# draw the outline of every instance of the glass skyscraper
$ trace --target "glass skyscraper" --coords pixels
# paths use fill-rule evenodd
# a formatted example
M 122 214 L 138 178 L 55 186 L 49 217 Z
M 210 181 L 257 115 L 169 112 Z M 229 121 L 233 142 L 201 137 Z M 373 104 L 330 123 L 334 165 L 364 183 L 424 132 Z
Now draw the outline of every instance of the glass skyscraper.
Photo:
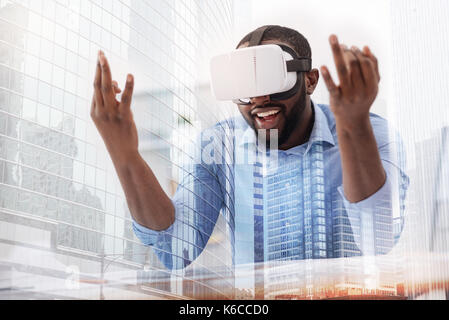
M 331 186 L 325 180 L 332 169 L 325 165 L 325 158 L 330 156 L 325 151 L 324 143 L 320 141 L 311 144 L 307 151 L 279 152 L 276 161 L 258 161 L 254 168 L 254 245 L 255 249 L 254 260 L 257 267 L 261 260 L 258 255 L 263 251 L 265 261 L 270 267 L 255 269 L 255 280 L 256 298 L 276 299 L 280 297 L 313 298 L 326 298 L 359 294 L 373 294 L 397 296 L 396 282 L 398 277 L 396 273 L 397 261 L 384 259 L 380 262 L 376 262 L 376 256 L 387 254 L 394 245 L 395 237 L 399 238 L 401 231 L 401 219 L 394 220 L 390 199 L 377 203 L 372 212 L 365 214 L 356 208 L 350 209 L 345 206 L 337 190 L 330 190 Z M 355 264 L 343 259 L 333 265 L 334 270 L 319 269 L 313 259 L 325 259 L 367 256 Z M 304 260 L 303 268 L 285 268 L 285 261 Z M 263 231 L 264 248 L 259 248 L 256 244 L 257 239 L 262 239 L 259 231 Z M 331 274 L 339 269 L 339 277 L 330 281 L 327 274 Z M 376 283 L 376 291 L 371 289 L 370 281 Z M 383 275 L 373 280 L 378 271 Z M 263 214 L 263 224 L 259 217 Z M 397 234 L 394 233 L 393 226 L 395 226 Z
M 400 241 L 402 249 L 400 253 L 407 276 L 412 279 L 418 279 L 422 276 L 441 278 L 447 277 L 449 270 L 447 264 L 441 265 L 432 261 L 430 256 L 418 256 L 424 253 L 435 253 L 444 258 L 449 257 L 447 231 L 449 224 L 447 217 L 449 212 L 448 199 L 448 149 L 447 128 L 449 124 L 449 112 L 447 106 L 449 81 L 446 75 L 449 70 L 449 63 L 446 57 L 449 49 L 446 39 L 449 33 L 449 2 L 442 0 L 430 2 L 419 0 L 402 0 L 391 2 L 393 77 L 392 106 L 390 116 L 404 139 L 408 160 L 408 167 L 410 174 L 410 196 L 407 202 L 403 235 Z M 423 295 L 419 281 L 414 280 L 406 293 L 410 298 L 448 299 L 449 295 L 439 287 Z M 416 255 L 421 258 L 416 261 Z
M 132 108 L 139 130 L 140 152 L 153 170 L 166 193 L 173 196 L 183 176 L 190 174 L 186 165 L 195 157 L 195 137 L 206 128 L 232 116 L 230 109 L 211 98 L 204 74 L 209 57 L 226 41 L 226 51 L 230 49 L 237 3 L 229 0 L 0 0 L 0 298 L 89 299 L 127 299 L 201 297 L 223 299 L 234 298 L 237 268 L 243 268 L 237 298 L 325 298 L 367 294 L 419 298 L 422 283 L 413 280 L 436 272 L 431 260 L 422 259 L 423 269 L 416 266 L 416 253 L 435 253 L 444 258 L 448 257 L 449 166 L 449 139 L 447 34 L 449 5 L 446 0 L 395 0 L 390 3 L 391 18 L 392 88 L 388 103 L 388 121 L 398 130 L 406 150 L 391 150 L 405 168 L 405 155 L 411 184 L 406 203 L 400 199 L 389 212 L 389 202 L 378 203 L 371 215 L 354 220 L 336 190 L 326 190 L 326 177 L 324 173 L 325 145 L 316 142 L 302 157 L 278 157 L 276 165 L 266 166 L 260 158 L 248 169 L 234 172 L 230 164 L 219 167 L 230 180 L 225 184 L 225 207 L 220 214 L 213 233 L 201 255 L 191 226 L 208 220 L 191 206 L 200 190 L 192 188 L 184 200 L 189 225 L 173 250 L 173 259 L 186 269 L 169 271 L 161 262 L 155 250 L 142 245 L 133 232 L 130 213 L 113 166 L 89 115 L 97 50 L 102 49 L 110 61 L 114 78 L 122 86 L 127 72 L 135 74 L 136 84 Z M 239 17 L 247 24 L 241 35 L 249 31 L 250 2 L 239 2 Z M 423 296 L 430 298 L 448 298 L 449 294 L 442 290 Z M 438 277 L 449 277 L 447 266 L 438 266 Z M 393 198 L 404 199 L 406 188 L 398 188 Z M 232 213 L 234 201 L 241 206 L 234 222 Z M 231 159 L 232 150 L 223 148 L 224 158 Z M 403 287 L 404 278 L 413 279 L 411 287 Z M 224 144 L 233 145 L 231 136 Z
M 127 72 L 135 73 L 136 85 L 132 109 L 138 126 L 141 153 L 156 173 L 165 191 L 172 195 L 179 181 L 182 159 L 191 156 L 183 146 L 209 121 L 227 117 L 224 112 L 213 112 L 206 106 L 201 88 L 205 81 L 199 73 L 199 65 L 204 63 L 210 48 L 214 48 L 216 43 L 230 38 L 233 30 L 233 0 L 217 1 L 69 0 L 0 0 L 0 287 L 5 296 L 56 298 L 98 298 L 100 286 L 104 281 L 104 297 L 109 298 L 181 297 L 185 295 L 204 294 L 219 298 L 232 297 L 232 277 L 214 286 L 194 281 L 192 287 L 176 285 L 196 271 L 192 268 L 176 274 L 167 272 L 150 248 L 143 246 L 135 237 L 125 199 L 110 159 L 89 115 L 97 53 L 101 48 L 110 59 L 113 76 L 121 85 Z M 204 275 L 212 271 L 211 266 L 219 264 L 227 275 L 232 274 L 231 247 L 218 239 L 225 236 L 219 230 L 230 230 L 230 222 L 222 218 L 210 246 L 212 254 L 205 250 L 203 260 L 198 262 Z
M 302 162 L 295 157 L 279 157 L 276 166 L 268 166 L 265 188 L 266 194 L 265 200 L 267 209 L 264 221 L 266 226 L 265 239 L 266 252 L 265 257 L 266 261 L 306 260 L 317 258 L 326 258 L 328 254 L 326 238 L 328 229 L 331 224 L 331 220 L 326 218 L 326 201 L 324 191 L 324 178 L 323 147 L 321 142 L 313 145 L 308 154 L 304 155 Z M 299 294 L 306 295 L 304 290 L 312 280 L 309 269 L 302 273 L 292 269 L 290 274 L 284 270 L 281 275 L 275 266 L 269 270 L 266 276 L 266 298 L 273 298 L 282 294 Z M 332 258 L 332 249 L 328 253 Z M 332 240 L 329 245 L 332 247 Z

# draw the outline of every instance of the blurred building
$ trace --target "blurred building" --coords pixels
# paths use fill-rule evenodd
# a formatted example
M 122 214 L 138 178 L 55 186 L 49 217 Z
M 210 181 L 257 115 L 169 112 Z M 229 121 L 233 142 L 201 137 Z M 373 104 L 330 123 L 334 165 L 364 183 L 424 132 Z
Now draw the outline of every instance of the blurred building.
M 302 299 L 316 299 L 342 297 L 350 295 L 365 295 L 396 296 L 398 279 L 402 279 L 397 270 L 397 258 L 376 260 L 376 256 L 388 253 L 394 245 L 395 236 L 398 240 L 401 232 L 400 219 L 393 220 L 391 207 L 388 199 L 376 206 L 371 224 L 364 223 L 365 229 L 361 230 L 362 221 L 353 219 L 350 223 L 347 211 L 340 196 L 336 194 L 332 199 L 326 198 L 325 186 L 323 143 L 316 143 L 311 147 L 310 156 L 304 156 L 299 162 L 297 158 L 280 156 L 276 162 L 256 161 L 253 172 L 253 205 L 254 247 L 254 288 L 256 299 L 273 299 L 290 296 Z M 317 262 L 312 260 L 354 257 L 361 256 L 363 251 L 364 258 L 353 261 L 346 259 L 336 259 L 332 266 L 332 270 L 317 268 Z M 303 261 L 301 269 L 294 266 L 286 268 L 285 261 Z M 334 271 L 338 271 L 338 276 L 330 278 Z M 356 211 L 352 216 L 360 216 Z M 394 227 L 399 234 L 395 234 Z
M 447 127 L 449 123 L 449 112 L 446 104 L 449 98 L 447 73 L 449 69 L 447 54 L 449 48 L 446 43 L 449 27 L 448 19 L 449 3 L 443 0 L 429 2 L 420 0 L 401 0 L 390 2 L 391 12 L 393 87 L 391 99 L 393 103 L 388 115 L 394 122 L 405 142 L 410 179 L 410 194 L 406 209 L 402 248 L 403 261 L 411 279 L 415 279 L 417 272 L 424 273 L 426 269 L 419 271 L 413 263 L 409 263 L 414 256 L 427 252 L 437 253 L 443 257 L 447 257 L 448 239 L 447 235 L 448 225 L 447 215 L 449 211 L 447 200 L 449 181 L 447 173 L 448 169 L 447 163 L 448 153 Z M 426 296 L 419 297 L 415 292 L 420 292 L 419 284 L 415 283 L 407 294 L 412 298 L 447 299 L 447 294 L 440 288 L 435 288 Z M 432 276 L 438 277 L 447 275 L 449 270 L 448 266 L 441 266 L 439 273 Z M 427 274 L 431 272 L 431 262 L 424 259 L 423 265 L 428 264 Z
M 414 182 L 412 188 L 414 203 L 413 209 L 406 218 L 406 238 L 403 244 L 403 257 L 409 277 L 413 279 L 416 272 L 425 272 L 430 276 L 432 265 L 428 263 L 428 268 L 418 271 L 415 265 L 407 263 L 415 253 L 432 252 L 444 256 L 448 254 L 448 240 L 449 222 L 447 215 L 449 208 L 449 195 L 447 182 L 449 178 L 449 168 L 447 160 L 449 155 L 449 131 L 447 126 L 435 131 L 434 136 L 416 144 L 416 168 L 411 172 Z M 447 294 L 440 288 L 435 288 L 434 292 L 429 292 L 427 298 L 436 299 L 447 299 Z M 445 277 L 449 276 L 449 271 L 445 266 L 441 266 L 436 277 Z M 419 285 L 417 284 L 408 292 L 409 296 L 416 298 L 415 290 L 419 292 Z
M 210 49 L 233 36 L 233 1 L 119 1 L 76 1 L 64 2 L 49 0 L 45 1 L 5 1 L 0 3 L 0 279 L 2 297 L 67 298 L 81 298 L 98 299 L 101 283 L 107 298 L 181 298 L 185 295 L 213 292 L 218 297 L 233 297 L 232 269 L 231 248 L 225 241 L 211 241 L 210 247 L 224 256 L 219 262 L 226 268 L 226 281 L 216 283 L 213 290 L 196 283 L 196 292 L 175 284 L 186 275 L 167 272 L 150 249 L 140 243 L 132 231 L 130 214 L 115 171 L 102 142 L 89 117 L 92 91 L 91 85 L 96 65 L 96 55 L 99 49 L 105 51 L 111 63 L 114 78 L 121 81 L 129 71 L 136 75 L 136 92 L 133 107 L 139 130 L 141 152 L 158 176 L 166 192 L 172 195 L 177 186 L 182 159 L 191 156 L 183 146 L 208 123 L 227 116 L 210 108 L 199 65 L 207 61 Z M 204 251 L 201 272 L 205 273 L 218 263 L 215 255 Z M 222 218 L 220 226 L 226 229 L 229 222 Z M 124 273 L 128 275 L 122 279 L 113 277 Z M 213 239 L 220 239 L 220 227 Z
M 130 215 L 115 171 L 102 142 L 89 117 L 92 81 L 98 48 L 104 49 L 113 66 L 114 78 L 120 82 L 129 71 L 137 77 L 133 111 L 139 128 L 140 150 L 168 194 L 173 194 L 183 173 L 182 164 L 190 158 L 195 136 L 203 129 L 233 114 L 228 105 L 216 103 L 210 95 L 206 77 L 207 60 L 224 42 L 229 49 L 231 37 L 241 38 L 234 28 L 234 8 L 241 18 L 249 16 L 250 4 L 224 0 L 96 1 L 10 0 L 0 2 L 0 298 L 78 298 L 98 299 L 101 284 L 106 298 L 161 298 L 212 297 L 217 299 L 243 297 L 292 298 L 324 298 L 357 296 L 420 297 L 400 286 L 405 272 L 413 279 L 414 266 L 408 264 L 408 257 L 421 250 L 447 254 L 448 246 L 448 123 L 447 38 L 449 5 L 447 1 L 399 0 L 391 2 L 393 88 L 387 115 L 404 139 L 412 183 L 407 206 L 401 203 L 394 216 L 382 215 L 382 203 L 376 216 L 380 220 L 393 221 L 393 229 L 381 221 L 372 242 L 362 250 L 375 254 L 385 253 L 393 242 L 399 242 L 395 255 L 378 263 L 370 260 L 332 264 L 332 272 L 340 275 L 329 284 L 328 271 L 309 259 L 359 256 L 361 250 L 352 243 L 361 237 L 356 224 L 350 223 L 341 203 L 332 203 L 321 197 L 320 156 L 302 167 L 275 175 L 263 185 L 260 172 L 254 173 L 256 206 L 257 214 L 246 234 L 253 243 L 263 235 L 264 245 L 252 249 L 251 257 L 272 262 L 270 270 L 258 266 L 249 276 L 253 281 L 248 287 L 234 290 L 233 227 L 228 214 L 221 215 L 208 245 L 194 264 L 179 272 L 167 272 L 151 249 L 141 245 L 132 232 Z M 295 179 L 308 180 L 318 178 L 306 188 L 293 194 L 301 200 L 284 199 L 282 191 L 292 187 Z M 281 261 L 305 258 L 304 269 L 284 268 Z M 181 249 L 176 256 L 188 265 L 191 258 Z M 446 292 L 440 290 L 423 298 L 447 298 Z M 235 240 L 246 247 L 248 238 Z M 440 275 L 447 275 L 448 269 L 442 265 Z M 264 187 L 268 198 L 260 199 Z M 330 228 L 334 239 L 326 236 Z

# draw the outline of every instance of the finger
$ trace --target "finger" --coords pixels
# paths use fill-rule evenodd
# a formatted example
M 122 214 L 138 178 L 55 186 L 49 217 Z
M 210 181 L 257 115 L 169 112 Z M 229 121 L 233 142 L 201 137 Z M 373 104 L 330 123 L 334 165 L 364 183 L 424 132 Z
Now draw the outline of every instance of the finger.
M 108 107 L 115 106 L 115 95 L 113 89 L 112 82 L 112 78 L 110 69 L 109 64 L 103 52 L 100 51 L 99 56 L 100 63 L 101 67 L 101 84 L 103 99 L 106 107 Z
M 121 93 L 122 91 L 119 87 L 117 81 L 113 80 L 115 81 L 112 81 L 112 85 L 114 90 L 114 92 L 116 95 Z
M 350 66 L 348 62 L 349 62 L 349 61 L 347 57 L 347 51 L 350 50 L 347 46 L 348 45 L 342 44 L 340 44 L 340 48 L 341 48 L 346 65 L 347 69 L 349 73 L 350 76 Z
M 130 73 L 127 77 L 127 79 L 124 91 L 121 98 L 120 108 L 123 110 L 126 110 L 130 108 L 131 104 L 134 87 L 134 78 Z
M 358 50 L 353 53 L 357 56 L 357 57 L 360 63 L 361 70 L 363 75 L 365 86 L 368 89 L 373 89 L 377 88 L 378 82 L 378 80 L 374 64 L 372 60 L 364 55 L 360 50 Z
M 351 49 L 347 51 L 345 56 L 347 60 L 349 66 L 351 78 L 352 85 L 356 88 L 362 88 L 365 84 L 365 80 L 363 76 L 359 59 L 356 55 L 355 52 L 360 51 L 357 47 L 353 46 Z
M 94 117 L 96 109 L 95 96 L 96 95 L 93 95 L 92 100 L 90 114 L 92 118 Z
M 97 60 L 96 72 L 94 80 L 94 95 L 96 108 L 101 108 L 104 106 L 103 102 L 103 98 L 101 90 L 102 83 L 101 78 L 101 68 L 99 58 Z
M 321 68 L 321 72 L 323 76 L 324 81 L 329 92 L 331 96 L 335 97 L 339 96 L 340 92 L 339 88 L 338 87 L 333 80 L 327 67 L 326 66 L 322 66 Z
M 349 86 L 350 85 L 350 81 L 349 74 L 343 54 L 343 50 L 339 44 L 338 39 L 335 35 L 331 35 L 329 39 L 331 46 L 336 67 L 338 75 L 340 82 L 340 86 L 345 87 Z
M 348 71 L 349 76 L 349 78 L 351 74 L 350 69 L 350 65 L 349 63 L 350 61 L 347 56 L 348 54 L 346 53 L 350 50 L 347 45 L 343 44 L 340 44 L 340 48 L 341 48 L 346 65 L 346 67 Z
M 374 54 L 373 54 L 368 46 L 365 46 L 363 49 L 363 53 L 371 59 L 371 60 L 374 64 L 375 69 L 378 80 L 379 82 L 381 78 L 379 70 L 378 60 Z

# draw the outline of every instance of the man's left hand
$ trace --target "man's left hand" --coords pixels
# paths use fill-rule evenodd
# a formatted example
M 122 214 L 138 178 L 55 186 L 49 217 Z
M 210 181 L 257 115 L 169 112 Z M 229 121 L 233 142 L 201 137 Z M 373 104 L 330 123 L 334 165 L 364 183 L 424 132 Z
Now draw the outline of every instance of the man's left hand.
M 368 47 L 364 47 L 363 51 L 356 47 L 349 49 L 344 45 L 340 45 L 338 39 L 335 35 L 331 35 L 329 39 L 340 83 L 338 87 L 333 80 L 327 67 L 323 66 L 321 69 L 322 74 L 330 95 L 330 107 L 335 116 L 338 123 L 350 126 L 365 123 L 369 118 L 369 111 L 378 94 L 380 78 L 377 58 L 373 55 Z

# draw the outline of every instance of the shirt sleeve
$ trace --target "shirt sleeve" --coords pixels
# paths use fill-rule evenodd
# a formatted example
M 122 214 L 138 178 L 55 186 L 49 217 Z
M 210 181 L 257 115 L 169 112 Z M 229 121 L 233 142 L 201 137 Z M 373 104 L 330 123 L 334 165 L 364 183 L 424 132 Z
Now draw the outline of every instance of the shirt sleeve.
M 345 196 L 344 189 L 342 185 L 338 189 L 352 229 L 354 241 L 357 246 L 363 255 L 371 255 L 386 254 L 392 249 L 399 238 L 403 228 L 406 192 L 409 185 L 409 179 L 405 172 L 405 154 L 400 140 L 397 142 L 389 143 L 379 148 L 381 159 L 386 175 L 386 181 L 382 187 L 375 193 L 366 199 L 356 203 L 351 203 Z
M 220 211 L 223 205 L 223 194 L 220 182 L 218 167 L 214 164 L 207 164 L 198 160 L 199 163 L 192 163 L 182 166 L 182 179 L 172 200 L 175 210 L 175 221 L 168 229 L 161 231 L 152 230 L 133 221 L 133 230 L 138 239 L 144 244 L 152 247 L 161 262 L 169 269 L 181 269 L 186 267 L 201 254 L 207 243 L 214 229 Z

